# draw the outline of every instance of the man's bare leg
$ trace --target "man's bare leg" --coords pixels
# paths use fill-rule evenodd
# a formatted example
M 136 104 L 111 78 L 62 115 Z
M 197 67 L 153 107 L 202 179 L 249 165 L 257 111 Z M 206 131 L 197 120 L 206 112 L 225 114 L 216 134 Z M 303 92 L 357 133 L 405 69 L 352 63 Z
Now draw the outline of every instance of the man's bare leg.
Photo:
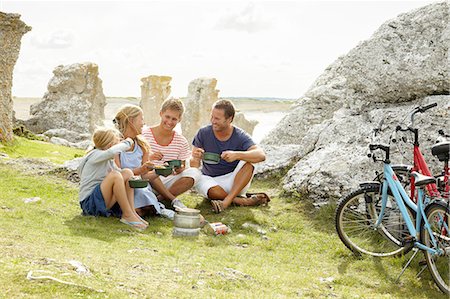
M 214 186 L 208 190 L 208 198 L 215 200 L 223 200 L 222 203 L 223 208 L 227 208 L 233 202 L 239 205 L 246 205 L 243 200 L 238 197 L 237 196 L 250 181 L 253 175 L 254 166 L 250 163 L 245 163 L 243 167 L 239 171 L 236 175 L 234 180 L 233 185 L 228 195 L 223 188 L 219 186 Z
M 194 179 L 189 177 L 183 177 L 178 180 L 169 188 L 169 192 L 175 196 L 175 197 L 185 192 L 190 189 L 191 189 L 194 184 Z

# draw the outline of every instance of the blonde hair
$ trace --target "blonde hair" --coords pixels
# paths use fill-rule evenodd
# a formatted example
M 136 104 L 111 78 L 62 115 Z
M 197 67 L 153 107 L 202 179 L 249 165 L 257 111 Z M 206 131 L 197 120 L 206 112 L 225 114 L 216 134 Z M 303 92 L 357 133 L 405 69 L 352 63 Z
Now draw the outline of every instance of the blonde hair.
M 184 107 L 183 103 L 180 99 L 176 98 L 171 98 L 164 101 L 161 107 L 160 112 L 165 112 L 166 110 L 170 110 L 179 112 L 181 117 L 184 111 Z
M 123 105 L 117 113 L 115 118 L 113 122 L 114 122 L 116 127 L 120 132 L 123 135 L 127 129 L 130 124 L 132 128 L 136 130 L 131 123 L 131 119 L 139 116 L 139 114 L 143 114 L 142 110 L 139 106 L 131 105 Z M 146 140 L 140 135 L 136 135 L 136 141 L 143 151 L 148 152 L 150 151 L 150 146 Z
M 97 128 L 93 134 L 92 138 L 95 148 L 103 150 L 104 149 L 112 142 L 117 138 L 118 138 L 120 134 L 116 129 L 110 128 Z

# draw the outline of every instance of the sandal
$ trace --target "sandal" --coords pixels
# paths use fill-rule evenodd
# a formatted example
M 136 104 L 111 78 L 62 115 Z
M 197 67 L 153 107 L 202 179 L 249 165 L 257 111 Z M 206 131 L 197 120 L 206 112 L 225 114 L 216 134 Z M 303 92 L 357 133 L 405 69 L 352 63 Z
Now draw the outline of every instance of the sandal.
M 266 193 L 262 192 L 257 192 L 255 193 L 246 193 L 247 198 L 252 200 L 252 204 L 250 205 L 259 205 L 268 206 L 269 201 L 270 203 L 270 198 Z
M 221 200 L 211 200 L 211 204 L 213 209 L 213 213 L 214 211 L 217 215 L 218 214 L 224 211 L 224 209 L 223 204 Z

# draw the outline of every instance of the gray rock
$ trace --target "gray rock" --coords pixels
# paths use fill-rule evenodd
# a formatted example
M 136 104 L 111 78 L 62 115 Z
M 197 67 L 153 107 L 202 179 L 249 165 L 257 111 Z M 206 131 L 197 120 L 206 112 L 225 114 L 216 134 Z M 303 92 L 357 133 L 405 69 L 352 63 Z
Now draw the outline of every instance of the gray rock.
M 82 158 L 83 159 L 81 156 L 80 158 L 76 158 L 65 162 L 63 163 L 62 167 L 69 171 L 76 171 L 81 162 Z
M 218 96 L 219 90 L 215 89 L 218 81 L 214 78 L 199 78 L 190 82 L 188 89 L 188 95 L 185 100 L 185 106 L 186 108 L 181 123 L 183 135 L 185 136 L 189 143 L 191 143 L 195 135 L 200 128 L 210 123 L 210 119 L 212 106 L 219 98 Z M 251 135 L 253 132 L 254 128 L 258 122 L 247 120 L 245 116 L 242 112 L 236 112 L 235 117 L 232 124 L 239 127 Z
M 65 139 L 71 142 L 77 142 L 89 140 L 91 138 L 91 134 L 84 134 L 66 129 L 51 129 L 46 131 L 42 134 L 50 138 L 55 137 L 57 137 Z
M 49 141 L 51 143 L 64 146 L 77 148 L 82 149 L 88 149 L 92 142 L 90 140 L 86 140 L 79 142 L 73 143 L 75 142 L 71 142 L 63 138 L 57 137 L 51 137 Z
M 13 121 L 14 115 L 13 106 L 13 102 L 11 94 L 13 70 L 16 62 L 18 58 L 21 44 L 21 39 L 24 34 L 31 30 L 31 27 L 26 25 L 20 18 L 20 14 L 9 14 L 0 12 L 0 78 L 0 142 L 5 141 L 11 141 L 13 138 Z
M 41 133 L 51 129 L 65 129 L 84 134 L 88 134 L 92 133 L 97 125 L 103 125 L 104 113 L 104 108 L 106 104 L 106 99 L 103 93 L 101 80 L 98 76 L 98 66 L 93 63 L 78 63 L 66 66 L 60 65 L 53 70 L 54 76 L 48 83 L 48 91 L 44 96 L 43 101 L 33 105 L 30 108 L 30 113 L 32 117 L 26 121 L 27 128 L 36 133 Z
M 399 16 L 384 23 L 369 40 L 360 43 L 346 55 L 339 58 L 325 70 L 308 91 L 293 105 L 291 113 L 284 117 L 261 143 L 266 150 L 272 146 L 279 148 L 268 152 L 280 151 L 284 148 L 299 148 L 287 152 L 285 160 L 281 159 L 280 165 L 289 165 L 290 161 L 298 161 L 286 175 L 283 182 L 285 191 L 305 194 L 319 202 L 339 198 L 355 187 L 360 180 L 373 179 L 375 169 L 380 170 L 380 165 L 375 165 L 366 158 L 367 146 L 370 140 L 371 131 L 383 117 L 387 117 L 382 135 L 386 140 L 400 122 L 407 123 L 409 111 L 414 107 L 437 101 L 439 106 L 417 117 L 416 127 L 420 129 L 421 145 L 427 160 L 436 173 L 441 166 L 429 153 L 429 148 L 436 141 L 438 129 L 450 130 L 449 108 L 450 104 L 450 62 L 448 55 L 450 41 L 449 8 L 448 1 L 432 4 Z M 411 161 L 412 151 L 410 145 L 404 157 L 394 153 L 391 160 L 395 163 L 407 163 Z M 274 159 L 269 157 L 261 167 L 264 174 L 281 167 L 268 162 Z
M 140 105 L 143 110 L 145 122 L 149 125 L 154 125 L 159 124 L 160 120 L 159 112 L 162 104 L 167 98 L 171 92 L 171 88 L 170 83 L 172 78 L 168 76 L 162 76 L 150 75 L 152 76 L 145 77 L 141 79 L 142 83 L 141 88 L 141 98 Z

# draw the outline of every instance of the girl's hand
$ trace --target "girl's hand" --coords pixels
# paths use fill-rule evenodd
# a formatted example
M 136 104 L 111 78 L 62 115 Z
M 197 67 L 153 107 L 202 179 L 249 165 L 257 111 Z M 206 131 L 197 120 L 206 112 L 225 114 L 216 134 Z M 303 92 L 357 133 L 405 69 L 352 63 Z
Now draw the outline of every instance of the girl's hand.
M 134 140 L 131 138 L 129 137 L 125 139 L 126 141 L 130 142 L 131 147 L 133 147 L 134 143 Z
M 148 161 L 146 162 L 139 167 L 139 174 L 141 175 L 146 174 L 150 171 L 154 169 L 154 164 L 152 162 Z
M 163 154 L 161 152 L 157 151 L 155 152 L 151 152 L 149 158 L 150 160 L 154 160 L 158 161 L 163 159 Z
M 146 161 L 148 162 L 145 162 L 142 166 L 146 167 L 148 171 L 153 170 L 155 165 L 150 161 Z

